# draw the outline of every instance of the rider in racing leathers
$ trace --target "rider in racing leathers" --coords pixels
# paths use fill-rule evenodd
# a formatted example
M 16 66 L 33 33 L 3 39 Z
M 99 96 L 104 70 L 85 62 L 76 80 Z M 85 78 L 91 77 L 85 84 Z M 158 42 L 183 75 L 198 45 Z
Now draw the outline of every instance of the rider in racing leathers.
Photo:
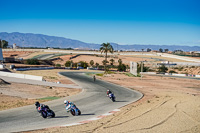
M 65 107 L 67 111 L 68 112 L 72 106 L 76 106 L 75 107 L 77 106 L 72 102 L 65 100 L 64 103 L 65 105 L 66 103 Z
M 107 96 L 110 96 L 108 95 L 113 93 L 110 91 L 110 90 L 107 90 Z
M 36 103 L 35 101 L 35 105 L 38 112 L 38 108 L 40 107 L 43 108 L 47 108 L 45 109 L 50 110 L 48 106 L 43 104 L 41 104 L 37 101 Z

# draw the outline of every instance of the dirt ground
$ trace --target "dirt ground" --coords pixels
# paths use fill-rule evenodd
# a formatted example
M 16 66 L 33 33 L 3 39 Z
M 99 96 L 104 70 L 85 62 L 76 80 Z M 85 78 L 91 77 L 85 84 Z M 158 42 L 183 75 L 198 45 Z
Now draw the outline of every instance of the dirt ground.
M 97 77 L 97 78 L 118 84 L 128 88 L 134 89 L 139 91 L 143 93 L 144 97 L 140 100 L 136 102 L 121 108 L 121 111 L 112 115 L 99 120 L 93 121 L 85 124 L 67 127 L 56 128 L 52 128 L 34 131 L 30 132 L 36 132 L 47 133 L 47 132 L 78 133 L 82 132 L 89 133 L 94 133 L 92 132 L 101 133 L 109 132 L 118 133 L 125 133 L 132 132 L 137 133 L 156 132 L 160 133 L 161 132 L 165 133 L 172 132 L 192 133 L 196 133 L 200 132 L 200 81 L 191 79 L 185 79 L 169 77 L 149 76 L 144 76 L 142 81 L 140 77 L 129 77 L 121 73 L 119 74 L 113 74 L 102 77 Z
M 35 52 L 29 51 L 3 51 L 3 57 L 11 57 L 20 58 L 27 57 Z
M 38 85 L 34 85 L 17 83 L 12 83 L 7 84 L 0 82 L 0 110 L 3 110 L 12 108 L 19 107 L 27 105 L 33 104 L 37 101 L 44 102 L 50 100 L 52 99 L 50 98 L 57 98 L 69 96 L 77 94 L 81 92 L 81 89 L 75 89 L 60 87 L 42 86 Z M 60 81 L 66 84 L 71 84 L 74 83 L 68 80 L 66 80 L 62 79 L 58 81 Z M 0 81 L 3 81 L 1 78 Z
M 121 108 L 119 112 L 99 120 L 94 121 L 85 124 L 67 127 L 43 129 L 44 130 L 30 131 L 33 132 L 39 132 L 43 133 L 45 132 L 80 133 L 80 132 L 87 133 L 103 133 L 107 132 L 120 133 L 127 133 L 131 132 L 138 133 L 145 133 L 150 132 L 161 133 L 159 132 L 166 133 L 172 132 L 183 133 L 200 133 L 200 80 L 177 78 L 172 77 L 152 76 L 145 76 L 141 79 L 140 77 L 129 77 L 122 73 L 118 73 L 114 74 L 107 75 L 103 77 L 96 77 L 103 80 L 118 84 L 122 86 L 142 92 L 145 96 L 140 100 Z M 36 75 L 44 74 L 46 80 L 54 82 L 61 81 L 61 83 L 72 84 L 68 79 L 56 74 L 58 70 L 50 71 L 52 70 L 46 70 L 42 71 L 31 71 L 19 72 L 22 73 Z M 19 101 L 19 105 L 25 101 L 25 105 L 29 102 L 25 100 L 32 100 L 25 97 L 14 96 L 10 94 L 5 95 L 5 91 L 1 95 L 1 105 L 7 106 L 12 102 L 14 107 L 18 100 Z M 56 90 L 39 86 L 35 86 L 37 90 L 38 89 L 49 91 L 53 97 L 55 95 Z M 18 88 L 25 90 L 23 91 L 18 89 L 14 90 L 14 91 L 26 93 L 25 89 L 35 87 L 25 85 Z M 15 83 L 10 85 L 6 85 L 5 84 L 3 88 L 2 85 L 0 89 L 5 90 L 12 90 L 8 88 L 15 85 L 16 87 Z M 34 91 L 30 89 L 32 96 L 38 96 Z M 80 57 L 79 60 L 86 59 L 86 57 Z M 89 60 L 93 59 L 93 60 L 97 61 L 97 58 L 90 58 Z M 71 92 L 68 93 L 70 96 Z M 54 92 L 53 94 L 50 92 Z M 17 100 L 14 98 L 18 98 Z
M 152 67 L 156 64 L 161 62 L 161 60 L 165 61 L 176 62 L 187 62 L 179 59 L 169 58 L 153 55 L 110 55 L 107 60 L 110 61 L 110 59 L 114 59 L 114 65 L 118 65 L 118 60 L 121 59 L 122 59 L 122 63 L 129 66 L 130 65 L 130 61 L 136 62 L 147 61 L 145 65 L 146 66 L 155 71 L 157 69 L 154 67 Z M 12 57 L 19 58 L 28 59 L 41 54 L 51 54 L 53 53 L 42 52 L 34 51 L 36 52 L 30 51 L 3 51 L 3 56 L 6 57 Z M 92 60 L 94 61 L 94 66 L 97 62 L 98 63 L 101 65 L 103 65 L 102 61 L 105 60 L 104 54 L 100 54 L 102 55 L 81 55 L 75 58 L 71 59 L 73 62 L 76 63 L 80 61 L 86 61 L 89 65 L 90 66 L 89 62 Z M 180 70 L 174 68 L 180 68 L 180 66 L 176 66 L 171 68 L 169 68 L 168 71 L 172 70 L 179 74 L 185 74 L 200 75 L 200 67 L 196 67 L 192 66 L 188 67 L 182 67 L 184 68 Z M 59 56 L 59 59 L 53 61 L 54 64 L 61 64 L 62 68 L 63 67 L 67 60 L 68 62 L 70 59 L 70 57 L 75 56 L 72 54 L 68 55 L 65 55 Z M 18 64 L 14 64 L 17 66 L 28 66 L 30 65 Z M 8 67 L 14 63 L 7 63 Z M 193 58 L 198 58 L 196 57 L 190 57 Z

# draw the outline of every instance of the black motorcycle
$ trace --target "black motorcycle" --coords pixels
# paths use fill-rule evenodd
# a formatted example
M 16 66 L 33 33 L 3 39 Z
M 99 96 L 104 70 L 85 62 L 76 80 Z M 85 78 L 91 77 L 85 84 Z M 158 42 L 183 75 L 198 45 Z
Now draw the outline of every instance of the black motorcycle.
M 51 118 L 55 117 L 55 113 L 50 109 L 47 107 L 38 107 L 37 110 L 39 112 L 43 118 L 51 117 Z

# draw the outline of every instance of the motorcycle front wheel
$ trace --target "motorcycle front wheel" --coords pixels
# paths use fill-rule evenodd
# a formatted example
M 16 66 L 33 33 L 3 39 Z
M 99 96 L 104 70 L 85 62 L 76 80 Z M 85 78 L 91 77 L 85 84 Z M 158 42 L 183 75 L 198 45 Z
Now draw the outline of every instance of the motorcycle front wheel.
M 52 118 L 55 117 L 55 114 L 51 109 L 50 113 L 51 111 L 51 116 Z
M 78 115 L 81 115 L 81 111 L 79 109 L 78 111 Z
M 115 102 L 115 98 L 113 96 L 112 101 Z

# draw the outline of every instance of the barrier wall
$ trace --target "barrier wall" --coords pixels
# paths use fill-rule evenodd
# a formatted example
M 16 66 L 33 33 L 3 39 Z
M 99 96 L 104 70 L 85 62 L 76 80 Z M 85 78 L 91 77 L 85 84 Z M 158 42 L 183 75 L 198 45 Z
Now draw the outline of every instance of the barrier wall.
M 196 75 L 196 77 L 200 78 L 200 75 Z
M 172 62 L 175 63 L 178 65 L 183 66 L 200 66 L 200 63 L 196 63 L 188 62 Z
M 140 74 L 156 74 L 156 72 L 140 72 Z
M 169 73 L 165 73 L 162 75 L 169 75 L 176 76 L 189 77 L 195 77 L 200 78 L 200 75 L 195 75 L 187 74 L 183 74 Z M 139 72 L 142 74 L 156 74 L 156 72 Z
M 173 76 L 186 76 L 186 74 L 178 74 L 172 73 Z
M 21 71 L 34 70 L 43 70 L 54 69 L 54 67 L 32 67 L 30 68 L 18 68 L 14 69 L 17 71 Z
M 6 72 L 0 72 L 0 76 L 4 76 L 16 78 L 28 79 L 33 80 L 37 80 L 42 81 L 43 79 L 43 77 L 42 76 L 38 76 L 23 74 L 14 73 Z
M 199 62 L 200 64 L 200 60 L 198 59 L 196 59 L 188 57 L 181 56 L 169 54 L 163 53 L 157 53 L 157 55 L 164 57 L 173 58 L 187 61 L 195 62 Z

